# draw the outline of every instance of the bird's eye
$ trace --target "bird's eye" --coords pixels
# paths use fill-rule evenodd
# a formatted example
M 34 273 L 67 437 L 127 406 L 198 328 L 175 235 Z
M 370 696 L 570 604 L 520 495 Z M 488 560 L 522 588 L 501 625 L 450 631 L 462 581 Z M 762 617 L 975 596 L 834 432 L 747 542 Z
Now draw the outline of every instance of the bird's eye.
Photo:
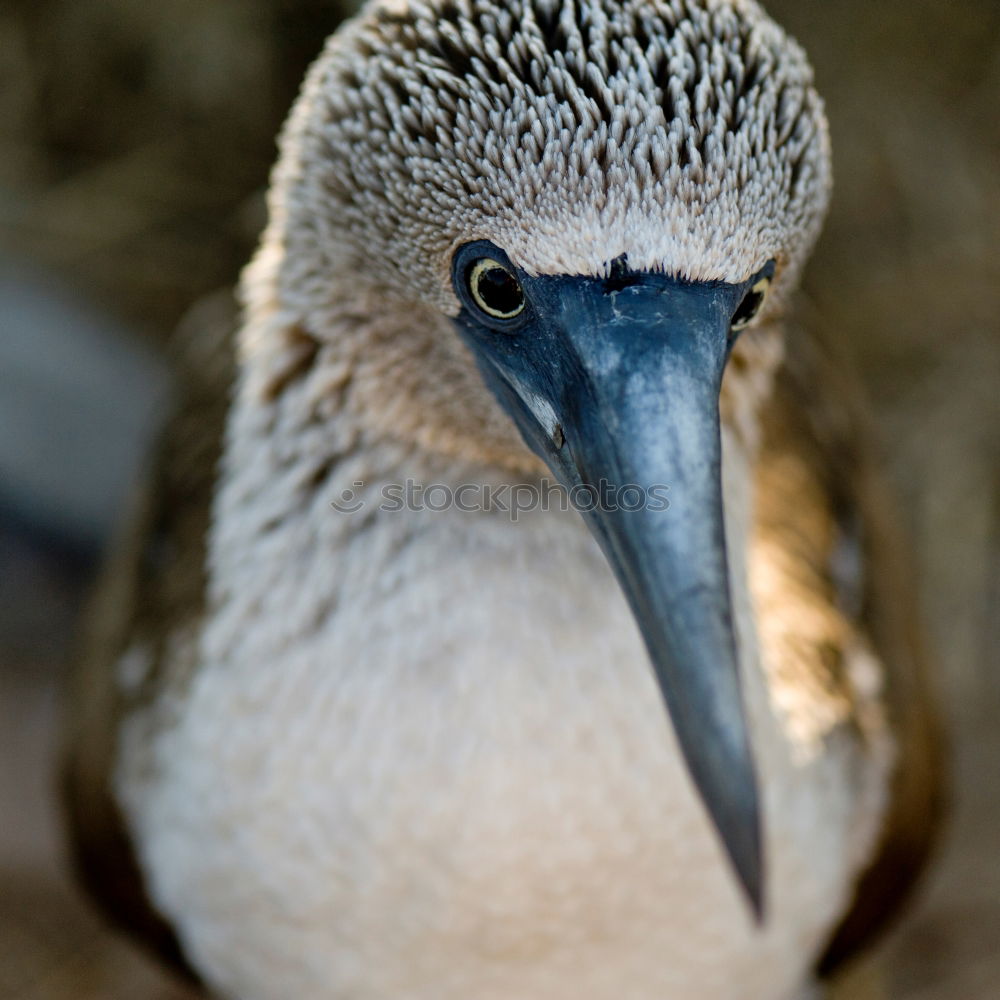
M 510 269 L 492 258 L 481 258 L 473 263 L 468 269 L 466 278 L 470 294 L 475 304 L 488 315 L 494 318 L 504 320 L 512 319 L 520 314 L 525 306 L 524 294 L 520 284 Z
M 765 301 L 771 281 L 770 277 L 761 277 L 750 289 L 744 297 L 733 316 L 731 323 L 731 331 L 737 332 L 743 329 L 751 323 L 759 313 Z

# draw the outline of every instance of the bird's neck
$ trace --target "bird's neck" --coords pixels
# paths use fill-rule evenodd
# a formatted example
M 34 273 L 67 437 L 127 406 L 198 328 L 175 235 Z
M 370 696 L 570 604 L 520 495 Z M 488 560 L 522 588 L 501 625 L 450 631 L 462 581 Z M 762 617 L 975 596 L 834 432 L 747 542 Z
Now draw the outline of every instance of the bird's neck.
M 240 337 L 239 378 L 229 420 L 210 546 L 210 598 L 217 609 L 236 604 L 234 622 L 252 613 L 252 606 L 272 606 L 274 593 L 299 593 L 303 580 L 290 578 L 320 558 L 333 561 L 353 539 L 369 534 L 403 546 L 407 533 L 428 531 L 427 514 L 438 515 L 471 543 L 485 530 L 509 532 L 511 546 L 539 544 L 524 527 L 525 517 L 512 517 L 510 489 L 527 484 L 537 490 L 547 474 L 486 388 L 447 319 L 345 287 L 323 307 L 307 307 L 281 295 L 274 256 L 265 247 L 246 277 L 247 318 Z M 757 412 L 782 349 L 779 330 L 741 337 L 727 371 L 720 405 L 723 431 L 723 471 L 729 550 L 734 564 L 742 561 L 750 517 L 750 476 L 757 439 Z M 316 616 L 348 582 L 334 576 L 307 588 L 296 608 Z M 544 536 L 547 513 L 553 525 L 561 512 L 538 501 L 532 523 Z M 428 510 L 428 503 L 452 506 L 448 512 Z M 370 562 L 374 573 L 380 550 L 373 546 Z M 456 508 L 457 489 L 470 486 Z M 444 489 L 426 494 L 433 484 Z
M 574 539 L 565 543 L 596 551 L 580 518 L 543 499 L 545 476 L 431 450 L 420 443 L 387 435 L 350 401 L 352 368 L 336 353 L 293 338 L 280 350 L 258 351 L 245 358 L 230 417 L 210 543 L 210 596 L 217 615 L 223 611 L 234 627 L 219 638 L 223 645 L 255 641 L 241 626 L 282 597 L 284 627 L 267 637 L 277 648 L 334 606 L 353 581 L 327 569 L 336 566 L 350 546 L 366 546 L 366 573 L 394 578 L 394 556 L 416 536 L 443 531 L 442 545 L 475 546 L 487 533 L 509 552 L 546 543 L 546 534 Z M 747 370 L 747 386 L 733 388 L 724 404 L 723 437 L 725 507 L 734 592 L 743 587 L 746 540 L 750 522 L 751 481 L 756 422 L 750 391 L 760 394 L 760 385 L 751 385 Z M 233 663 L 233 647 L 223 657 Z M 527 486 L 515 499 L 512 490 Z M 527 502 L 531 511 L 514 509 Z

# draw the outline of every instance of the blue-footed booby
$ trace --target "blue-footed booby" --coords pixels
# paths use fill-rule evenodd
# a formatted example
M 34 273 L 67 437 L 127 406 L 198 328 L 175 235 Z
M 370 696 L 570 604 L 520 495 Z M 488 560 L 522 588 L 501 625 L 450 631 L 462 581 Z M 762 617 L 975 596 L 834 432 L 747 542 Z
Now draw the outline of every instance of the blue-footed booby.
M 110 569 L 74 691 L 68 797 L 80 868 L 113 915 L 178 959 L 217 997 L 252 1000 L 800 1000 L 883 925 L 923 863 L 939 802 L 935 719 L 890 524 L 850 392 L 811 337 L 786 319 L 793 289 L 826 211 L 831 181 L 828 129 L 805 54 L 752 0 L 372 0 L 334 35 L 311 71 L 283 134 L 262 244 L 243 281 L 244 312 L 235 347 L 208 324 L 185 338 L 191 397 L 172 425 L 130 538 Z

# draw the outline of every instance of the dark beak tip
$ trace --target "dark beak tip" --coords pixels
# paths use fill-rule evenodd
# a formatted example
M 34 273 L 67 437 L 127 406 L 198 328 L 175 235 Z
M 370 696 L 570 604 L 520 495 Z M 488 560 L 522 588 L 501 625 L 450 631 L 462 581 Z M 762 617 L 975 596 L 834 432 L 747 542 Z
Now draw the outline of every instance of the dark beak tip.
M 766 885 L 765 862 L 759 834 L 760 828 L 755 816 L 750 837 L 728 837 L 724 826 L 718 828 L 722 836 L 724 848 L 729 858 L 737 881 L 749 907 L 754 923 L 758 927 L 762 927 L 766 921 Z
M 696 788 L 704 806 L 728 865 L 728 869 L 748 907 L 756 926 L 761 927 L 765 923 L 767 906 L 766 899 L 767 869 L 763 843 L 763 826 L 758 783 L 748 743 L 724 764 L 716 758 L 712 767 L 705 768 L 705 757 L 697 753 L 686 753 Z
M 764 889 L 764 881 L 762 877 L 762 867 L 759 861 L 752 871 L 738 871 L 738 878 L 746 896 L 754 923 L 757 928 L 762 928 L 766 922 L 766 909 Z

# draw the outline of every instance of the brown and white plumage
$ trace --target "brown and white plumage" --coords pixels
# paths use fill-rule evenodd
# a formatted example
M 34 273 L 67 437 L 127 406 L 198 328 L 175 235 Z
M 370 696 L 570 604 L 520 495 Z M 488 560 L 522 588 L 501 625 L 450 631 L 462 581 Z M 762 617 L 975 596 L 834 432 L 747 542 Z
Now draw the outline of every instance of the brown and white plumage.
M 220 469 L 214 472 L 227 388 L 192 342 L 192 401 L 172 429 L 130 554 L 114 565 L 73 701 L 80 706 L 68 776 L 79 858 L 120 918 L 174 948 L 169 922 L 198 974 L 227 997 L 403 997 L 789 997 L 858 948 L 889 914 L 922 862 L 937 809 L 934 723 L 905 587 L 853 401 L 802 330 L 784 328 L 781 315 L 825 209 L 830 171 L 822 113 L 803 54 L 751 3 L 375 3 L 334 38 L 312 72 L 285 134 L 263 246 L 245 281 L 246 311 Z M 739 282 L 776 260 L 771 304 L 734 347 L 721 395 L 726 516 L 736 629 L 763 798 L 770 901 L 764 926 L 753 924 L 684 770 L 627 606 L 577 515 L 532 511 L 518 524 L 488 514 L 379 513 L 378 489 L 395 481 L 508 483 L 536 480 L 543 467 L 517 436 L 447 319 L 459 310 L 448 267 L 456 245 L 488 238 L 527 274 L 605 275 L 624 254 L 631 269 L 704 282 Z M 328 505 L 348 488 L 369 502 L 363 513 L 341 516 Z

